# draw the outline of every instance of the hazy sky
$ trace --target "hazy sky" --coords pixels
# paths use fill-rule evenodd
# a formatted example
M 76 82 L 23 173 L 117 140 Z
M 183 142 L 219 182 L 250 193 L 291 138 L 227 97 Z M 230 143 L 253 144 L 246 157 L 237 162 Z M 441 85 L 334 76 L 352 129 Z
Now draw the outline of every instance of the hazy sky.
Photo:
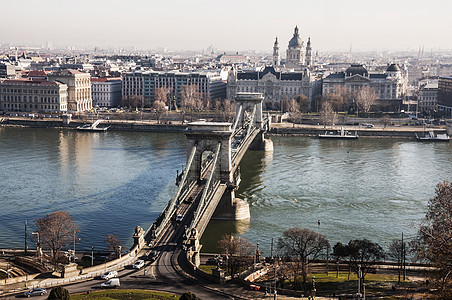
M 210 44 L 220 50 L 237 51 L 251 49 L 271 51 L 275 37 L 279 38 L 281 50 L 284 52 L 297 24 L 303 41 L 310 35 L 313 48 L 319 50 L 348 50 L 351 44 L 353 50 L 416 50 L 423 45 L 428 52 L 431 48 L 452 49 L 451 27 L 452 1 L 448 0 L 311 0 L 229 0 L 225 1 L 203 0 L 89 0 L 66 1 L 62 0 L 0 0 L 2 13 L 0 35 L 0 42 L 44 44 L 48 41 L 54 44 L 85 45 L 149 48 L 165 47 L 176 50 L 194 50 L 207 48 Z

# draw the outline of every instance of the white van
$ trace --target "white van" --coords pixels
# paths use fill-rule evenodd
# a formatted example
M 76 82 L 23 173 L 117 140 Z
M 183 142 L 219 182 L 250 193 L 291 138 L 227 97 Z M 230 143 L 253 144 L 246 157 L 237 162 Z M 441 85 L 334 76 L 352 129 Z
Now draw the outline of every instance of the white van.
M 120 286 L 120 283 L 119 278 L 113 278 L 101 284 L 101 288 L 115 288 Z

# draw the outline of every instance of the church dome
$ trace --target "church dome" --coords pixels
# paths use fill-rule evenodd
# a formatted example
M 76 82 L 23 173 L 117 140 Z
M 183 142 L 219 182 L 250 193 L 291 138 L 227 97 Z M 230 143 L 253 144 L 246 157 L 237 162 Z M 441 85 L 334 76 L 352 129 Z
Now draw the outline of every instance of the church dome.
M 387 69 L 388 72 L 400 72 L 400 69 L 398 65 L 396 64 L 391 64 Z
M 368 71 L 365 69 L 363 65 L 357 64 L 352 64 L 345 72 L 347 76 L 352 76 L 358 74 L 362 76 L 366 76 L 368 75 Z
M 289 42 L 289 47 L 301 47 L 302 45 L 302 41 L 299 35 L 298 31 L 298 27 L 296 26 L 294 30 L 294 34 L 292 38 Z

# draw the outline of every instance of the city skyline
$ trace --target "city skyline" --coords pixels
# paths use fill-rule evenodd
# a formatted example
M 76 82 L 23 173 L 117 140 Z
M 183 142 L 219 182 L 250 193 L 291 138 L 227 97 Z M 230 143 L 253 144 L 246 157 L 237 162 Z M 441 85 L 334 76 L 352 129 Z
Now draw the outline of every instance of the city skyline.
M 271 51 L 276 35 L 282 49 L 286 47 L 295 26 L 299 26 L 301 38 L 305 41 L 310 36 L 314 50 L 325 51 L 335 50 L 346 51 L 351 48 L 355 51 L 411 50 L 416 51 L 422 46 L 426 51 L 444 49 L 452 49 L 452 41 L 442 38 L 448 36 L 448 14 L 452 9 L 452 3 L 446 1 L 434 0 L 427 5 L 422 1 L 395 1 L 383 0 L 378 2 L 378 7 L 374 2 L 351 0 L 334 1 L 330 0 L 315 2 L 286 0 L 277 2 L 267 1 L 245 1 L 230 0 L 227 5 L 205 0 L 160 2 L 156 4 L 140 0 L 131 2 L 117 1 L 79 1 L 74 5 L 61 5 L 61 1 L 43 0 L 38 2 L 28 1 L 20 7 L 20 13 L 6 13 L 3 19 L 3 24 L 15 24 L 0 33 L 2 43 L 17 45 L 34 44 L 43 46 L 47 41 L 55 46 L 70 45 L 127 48 L 154 49 L 162 47 L 175 50 L 198 50 L 207 48 L 211 45 L 221 51 L 242 51 L 246 50 Z M 8 0 L 2 3 L 5 12 L 13 12 L 18 10 L 17 1 Z

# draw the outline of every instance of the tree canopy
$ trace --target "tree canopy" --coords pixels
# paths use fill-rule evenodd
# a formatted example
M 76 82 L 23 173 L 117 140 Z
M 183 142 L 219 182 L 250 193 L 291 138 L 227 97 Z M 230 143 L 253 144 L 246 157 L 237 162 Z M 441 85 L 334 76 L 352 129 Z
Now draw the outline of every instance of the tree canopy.
M 436 185 L 435 196 L 429 200 L 427 213 L 424 220 L 419 229 L 416 240 L 413 244 L 416 251 L 417 259 L 431 262 L 437 267 L 438 271 L 437 275 L 444 285 L 450 281 L 450 276 L 452 272 L 452 182 L 445 181 Z
M 74 221 L 68 212 L 64 211 L 58 211 L 48 214 L 44 217 L 35 219 L 34 223 L 37 228 L 37 231 L 39 234 L 40 241 L 43 246 L 48 248 L 52 253 L 54 261 L 55 260 L 60 250 L 70 244 L 76 236 L 79 231 L 79 227 Z

